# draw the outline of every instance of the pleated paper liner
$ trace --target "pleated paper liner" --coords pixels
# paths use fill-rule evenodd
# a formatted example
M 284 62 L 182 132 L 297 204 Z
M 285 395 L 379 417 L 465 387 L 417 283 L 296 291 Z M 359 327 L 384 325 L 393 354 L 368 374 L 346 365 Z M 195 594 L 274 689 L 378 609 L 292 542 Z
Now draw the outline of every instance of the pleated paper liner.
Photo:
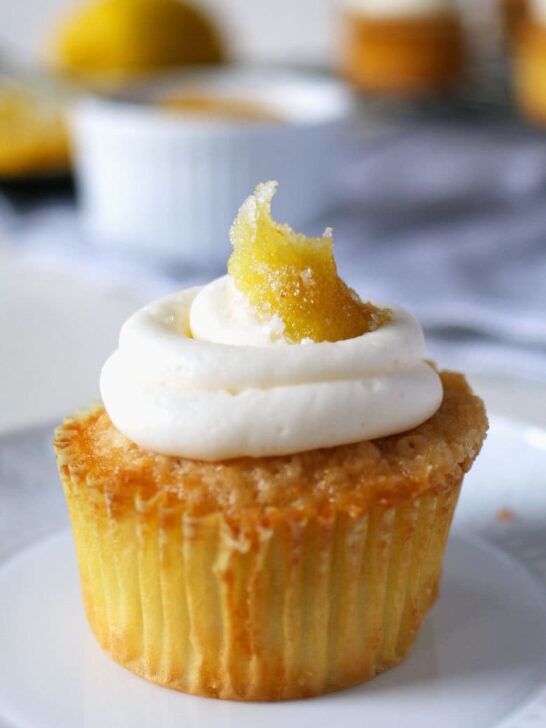
M 57 451 L 75 539 L 85 605 L 89 622 L 100 645 L 119 663 L 150 681 L 189 693 L 235 700 L 277 700 L 313 696 L 355 685 L 400 662 L 408 652 L 424 618 L 438 595 L 444 550 L 461 483 L 460 476 L 440 487 L 389 506 L 373 505 L 365 515 L 353 516 L 345 512 L 299 520 L 278 518 L 241 534 L 219 513 L 199 517 L 187 514 L 184 504 L 167 509 L 159 498 L 143 502 L 135 488 L 134 508 L 117 513 L 105 494 L 63 461 L 63 453 Z

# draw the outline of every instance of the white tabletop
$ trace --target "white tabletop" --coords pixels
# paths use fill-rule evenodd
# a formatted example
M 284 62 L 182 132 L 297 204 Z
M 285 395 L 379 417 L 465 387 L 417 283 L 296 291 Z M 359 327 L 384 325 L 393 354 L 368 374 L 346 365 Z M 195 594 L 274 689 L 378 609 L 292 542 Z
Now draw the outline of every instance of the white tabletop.
M 0 256 L 0 287 L 2 303 L 0 307 L 0 380 L 0 433 L 57 419 L 98 396 L 98 375 L 102 363 L 115 346 L 121 324 L 135 308 L 144 302 L 137 290 L 98 284 L 81 277 L 75 278 L 69 273 L 21 262 L 4 251 Z

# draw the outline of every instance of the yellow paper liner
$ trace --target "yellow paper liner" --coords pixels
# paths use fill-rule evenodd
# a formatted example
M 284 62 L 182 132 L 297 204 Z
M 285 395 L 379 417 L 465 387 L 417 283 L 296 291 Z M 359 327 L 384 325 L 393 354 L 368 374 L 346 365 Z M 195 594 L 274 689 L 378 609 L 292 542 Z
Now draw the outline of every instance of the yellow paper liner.
M 62 451 L 57 453 L 75 539 L 86 611 L 93 632 L 103 649 L 125 667 L 153 682 L 189 693 L 235 700 L 279 700 L 317 695 L 355 685 L 400 662 L 408 652 L 424 618 L 438 595 L 443 553 L 462 479 L 458 478 L 434 490 L 387 507 L 376 504 L 364 515 L 352 516 L 346 512 L 299 520 L 278 518 L 241 533 L 218 512 L 201 517 L 188 515 L 183 504 L 167 509 L 159 498 L 144 502 L 135 488 L 134 508 L 118 513 L 102 490 L 93 487 L 78 470 L 71 469 Z

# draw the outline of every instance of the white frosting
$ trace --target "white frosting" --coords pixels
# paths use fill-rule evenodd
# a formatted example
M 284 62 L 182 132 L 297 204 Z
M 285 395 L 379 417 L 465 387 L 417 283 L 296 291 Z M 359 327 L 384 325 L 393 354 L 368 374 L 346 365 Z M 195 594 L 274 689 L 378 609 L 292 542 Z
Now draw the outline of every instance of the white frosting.
M 424 338 L 419 324 L 401 309 L 392 309 L 392 320 L 375 331 L 349 340 L 301 345 L 284 343 L 280 322 L 267 324 L 253 316 L 249 305 L 244 306 L 225 277 L 204 288 L 193 288 L 167 297 L 137 312 L 122 327 L 118 349 L 107 361 L 101 374 L 101 390 L 105 407 L 116 428 L 142 447 L 159 453 L 211 461 L 244 456 L 273 456 L 355 442 L 405 431 L 427 420 L 438 408 L 443 397 L 439 375 L 424 361 Z
M 533 18 L 538 22 L 546 25 L 546 0 L 531 0 L 530 5 L 530 13 Z
M 276 315 L 267 320 L 259 317 L 244 294 L 235 287 L 230 277 L 226 275 L 203 287 L 192 303 L 190 314 L 190 329 L 194 338 L 203 341 L 236 346 L 266 346 L 276 344 L 287 344 L 284 334 L 284 325 L 281 319 Z
M 360 14 L 374 18 L 392 18 L 425 17 L 453 12 L 456 8 L 456 4 L 455 0 L 345 0 L 346 7 Z

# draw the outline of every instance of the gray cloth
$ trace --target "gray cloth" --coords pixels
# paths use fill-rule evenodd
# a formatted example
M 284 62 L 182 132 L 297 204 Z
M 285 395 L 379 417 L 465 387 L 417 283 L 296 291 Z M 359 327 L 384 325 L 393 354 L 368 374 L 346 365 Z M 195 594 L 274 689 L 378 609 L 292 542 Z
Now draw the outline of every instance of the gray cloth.
M 426 329 L 435 351 L 461 356 L 464 349 L 473 368 L 484 368 L 546 379 L 546 136 L 530 133 L 518 126 L 506 124 L 420 126 L 402 136 L 385 142 L 373 153 L 357 158 L 346 178 L 346 199 L 352 201 L 330 222 L 334 227 L 334 238 L 339 240 L 339 268 L 363 295 L 379 300 L 400 302 L 414 312 Z

